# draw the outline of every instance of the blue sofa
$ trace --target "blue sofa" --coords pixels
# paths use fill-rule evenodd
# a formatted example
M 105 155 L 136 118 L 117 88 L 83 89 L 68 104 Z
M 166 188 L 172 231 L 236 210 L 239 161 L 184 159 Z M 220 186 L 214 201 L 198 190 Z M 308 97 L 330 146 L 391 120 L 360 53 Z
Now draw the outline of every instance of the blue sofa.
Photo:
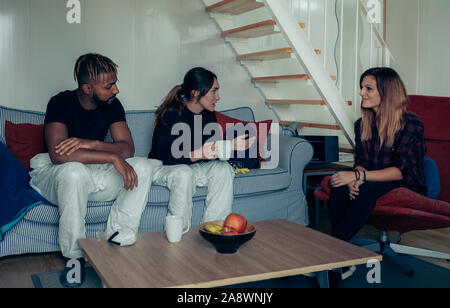
M 313 156 L 312 146 L 306 140 L 290 137 L 280 136 L 280 159 L 278 167 L 272 170 L 255 169 L 244 175 L 237 175 L 235 179 L 233 211 L 244 215 L 250 222 L 255 221 L 284 218 L 303 225 L 309 225 L 307 205 L 302 187 L 303 170 Z M 58 244 L 58 208 L 51 204 L 44 204 L 31 209 L 20 222 L 7 232 L 4 239 L 0 244 L 0 257 L 19 254 L 52 252 L 60 250 Z M 153 185 L 150 191 L 148 204 L 142 216 L 139 232 L 149 232 L 162 231 L 166 214 L 169 197 L 169 192 L 166 187 Z M 153 129 L 154 111 L 130 111 L 126 113 L 127 121 L 134 139 L 136 156 L 146 157 L 150 149 Z M 86 219 L 86 231 L 88 237 L 95 237 L 97 232 L 105 229 L 112 202 L 89 202 Z M 42 124 L 44 119 L 44 113 L 18 110 L 0 106 L 0 141 L 5 143 L 5 119 L 14 123 L 23 123 Z M 192 226 L 200 225 L 207 191 L 207 188 L 198 188 L 194 198 L 194 204 L 192 220 Z M 221 112 L 231 117 L 246 121 L 254 121 L 254 113 L 250 108 L 244 107 Z

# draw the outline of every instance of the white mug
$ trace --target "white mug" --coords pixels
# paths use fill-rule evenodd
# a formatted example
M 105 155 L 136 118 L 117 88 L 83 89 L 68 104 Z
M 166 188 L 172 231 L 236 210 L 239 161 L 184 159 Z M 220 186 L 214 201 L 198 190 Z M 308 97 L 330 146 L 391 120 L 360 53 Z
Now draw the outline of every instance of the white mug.
M 231 158 L 232 148 L 232 141 L 230 140 L 219 140 L 215 142 L 217 152 L 219 160 L 228 160 Z
M 186 228 L 186 230 L 183 230 L 183 217 L 179 215 L 168 215 L 165 219 L 165 229 L 167 238 L 169 242 L 174 243 L 179 242 L 181 239 L 183 234 L 187 233 L 189 230 L 189 228 Z

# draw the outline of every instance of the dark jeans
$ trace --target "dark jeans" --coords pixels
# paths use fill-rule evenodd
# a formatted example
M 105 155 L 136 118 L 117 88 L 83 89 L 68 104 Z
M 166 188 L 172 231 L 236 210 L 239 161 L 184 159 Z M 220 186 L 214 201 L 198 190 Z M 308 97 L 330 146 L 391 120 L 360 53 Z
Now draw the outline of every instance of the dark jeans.
M 331 222 L 331 235 L 345 241 L 350 241 L 365 224 L 373 211 L 375 207 L 377 199 L 394 189 L 400 187 L 398 183 L 388 182 L 366 182 L 359 187 L 359 195 L 353 200 L 349 200 L 349 191 L 347 186 L 332 189 L 330 200 Z

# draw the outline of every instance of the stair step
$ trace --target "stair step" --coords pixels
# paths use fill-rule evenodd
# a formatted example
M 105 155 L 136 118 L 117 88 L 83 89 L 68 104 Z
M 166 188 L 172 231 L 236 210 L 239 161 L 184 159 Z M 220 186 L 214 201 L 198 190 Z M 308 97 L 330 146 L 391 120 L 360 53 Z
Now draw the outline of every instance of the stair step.
M 252 82 L 273 82 L 287 80 L 305 80 L 309 79 L 309 75 L 305 74 L 299 74 L 297 75 L 288 75 L 276 76 L 260 77 L 256 77 L 252 78 Z
M 307 80 L 311 77 L 307 74 L 298 74 L 296 75 L 289 75 L 275 76 L 261 77 L 257 77 L 251 78 L 252 82 L 273 82 L 289 80 Z M 330 76 L 331 80 L 336 80 L 336 76 Z
M 273 99 L 270 99 L 266 100 L 267 105 L 268 104 L 288 105 L 325 105 L 325 102 L 320 100 L 281 100 Z
M 260 8 L 264 6 L 264 3 L 253 0 L 224 0 L 212 5 L 206 7 L 206 12 L 211 12 L 229 15 L 238 15 Z
M 222 37 L 246 38 L 253 38 L 270 35 L 280 33 L 280 32 L 276 30 L 276 21 L 271 20 L 264 21 L 236 28 L 225 31 L 222 32 Z M 306 26 L 304 23 L 299 23 L 300 27 L 303 28 Z
M 258 60 L 262 61 L 269 60 L 283 59 L 290 58 L 293 52 L 294 51 L 290 48 L 281 48 L 279 49 L 269 50 L 258 52 L 251 53 L 240 55 L 237 56 L 237 60 Z M 315 49 L 315 53 L 319 55 L 321 54 L 321 50 L 319 49 Z
M 289 100 L 273 99 L 270 99 L 266 100 L 267 105 L 268 104 L 288 105 L 326 105 L 325 101 L 321 100 Z M 352 106 L 352 101 L 346 101 L 347 106 Z
M 300 128 L 301 127 L 306 127 L 323 129 L 336 130 L 341 130 L 341 129 L 340 125 L 332 124 L 310 123 L 312 122 L 297 122 Z M 293 121 L 280 121 L 280 124 L 289 126 Z
M 350 154 L 354 154 L 355 152 L 356 151 L 352 148 L 348 148 L 343 146 L 344 145 L 339 145 L 339 152 Z

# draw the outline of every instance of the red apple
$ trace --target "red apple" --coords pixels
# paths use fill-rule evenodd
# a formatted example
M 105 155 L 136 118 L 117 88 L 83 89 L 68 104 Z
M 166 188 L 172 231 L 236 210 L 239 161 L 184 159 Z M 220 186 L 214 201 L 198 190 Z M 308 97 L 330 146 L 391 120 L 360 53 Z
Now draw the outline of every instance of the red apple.
M 247 221 L 245 217 L 241 215 L 234 213 L 230 213 L 226 218 L 224 223 L 224 227 L 229 227 L 235 230 L 239 233 L 241 233 L 245 232 L 247 225 Z
M 226 235 L 237 235 L 239 234 L 234 228 L 230 227 L 224 227 L 220 230 L 221 234 Z

